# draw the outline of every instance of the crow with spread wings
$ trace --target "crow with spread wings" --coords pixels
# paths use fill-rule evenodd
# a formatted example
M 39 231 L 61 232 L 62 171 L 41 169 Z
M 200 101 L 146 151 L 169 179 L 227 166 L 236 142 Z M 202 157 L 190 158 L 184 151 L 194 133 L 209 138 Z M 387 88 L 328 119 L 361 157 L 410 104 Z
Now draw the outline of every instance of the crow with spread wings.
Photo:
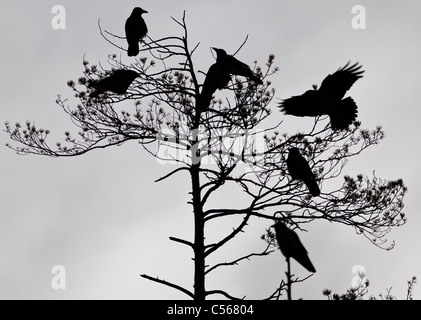
M 303 117 L 305 116 L 312 117 L 323 115 L 329 115 L 332 129 L 335 130 L 343 130 L 348 128 L 355 120 L 357 116 L 357 105 L 351 97 L 343 98 L 345 94 L 351 87 L 355 81 L 362 77 L 364 70 L 360 70 L 362 66 L 357 63 L 352 65 L 348 62 L 345 66 L 339 69 L 334 73 L 327 76 L 323 81 L 319 89 L 315 85 L 312 90 L 307 90 L 304 94 L 286 99 L 281 102 L 279 106 L 285 114 Z

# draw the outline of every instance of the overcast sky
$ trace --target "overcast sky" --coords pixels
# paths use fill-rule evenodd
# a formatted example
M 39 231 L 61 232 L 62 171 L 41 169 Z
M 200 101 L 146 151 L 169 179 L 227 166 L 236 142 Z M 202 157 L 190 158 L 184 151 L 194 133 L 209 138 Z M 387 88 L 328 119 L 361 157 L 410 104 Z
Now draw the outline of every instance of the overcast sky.
M 420 175 L 419 157 L 421 82 L 421 2 L 416 0 L 394 1 L 257 1 L 91 1 L 7 1 L 0 2 L 0 13 L 2 46 L 0 63 L 1 123 L 33 121 L 37 126 L 51 130 L 51 145 L 62 139 L 66 130 L 77 131 L 68 117 L 54 102 L 58 93 L 67 98 L 72 106 L 78 103 L 65 82 L 81 77 L 83 54 L 90 63 L 105 63 L 108 53 L 121 53 L 100 36 L 97 25 L 98 17 L 106 30 L 124 36 L 124 22 L 136 5 L 150 12 L 144 16 L 152 38 L 182 34 L 170 17 L 181 18 L 185 9 L 191 46 L 201 43 L 194 57 L 197 69 L 204 71 L 215 61 L 209 50 L 211 46 L 224 48 L 230 53 L 236 51 L 248 34 L 250 38 L 237 57 L 250 65 L 256 59 L 263 66 L 269 54 L 276 54 L 275 63 L 281 70 L 271 79 L 279 99 L 302 93 L 349 61 L 360 62 L 367 72 L 349 91 L 359 106 L 358 118 L 368 130 L 382 124 L 386 139 L 349 162 L 343 174 L 371 174 L 375 170 L 377 176 L 388 180 L 403 179 L 409 190 L 405 200 L 406 225 L 393 230 L 386 238 L 397 243 L 392 251 L 380 250 L 350 228 L 324 222 L 313 223 L 300 236 L 318 272 L 308 280 L 294 287 L 293 298 L 324 299 L 322 291 L 325 287 L 342 294 L 351 286 L 353 266 L 363 265 L 370 281 L 369 295 L 377 295 L 392 287 L 392 294 L 405 299 L 407 282 L 412 276 L 421 277 L 420 229 L 421 219 L 418 206 L 421 189 L 418 182 Z M 141 278 L 142 273 L 163 278 L 192 289 L 193 270 L 192 253 L 189 249 L 169 240 L 169 236 L 193 239 L 188 176 L 180 174 L 162 183 L 153 182 L 172 169 L 159 163 L 134 142 L 119 147 L 95 151 L 79 157 L 55 159 L 31 155 L 19 156 L 4 146 L 10 139 L 4 131 L 0 137 L 0 299 L 183 299 L 187 297 L 177 291 Z M 257 299 L 267 297 L 284 276 L 286 264 L 282 255 L 277 252 L 268 257 L 244 262 L 238 267 L 222 269 L 207 279 L 208 289 L 226 289 L 231 295 Z M 211 262 L 232 258 L 234 253 L 263 250 L 265 243 L 258 238 L 270 224 L 253 218 L 245 232 Z M 57 31 L 52 26 L 52 9 L 58 3 L 66 8 L 66 29 Z M 66 271 L 66 290 L 56 290 L 50 285 L 54 276 L 51 271 L 54 265 L 63 265 Z M 355 30 L 352 26 L 354 5 L 362 5 L 366 11 L 366 30 Z M 309 274 L 294 261 L 293 272 L 302 278 Z M 291 134 L 304 129 L 286 125 L 283 130 Z M 414 299 L 421 299 L 421 289 L 415 286 Z M 131 60 L 123 53 L 123 57 L 129 64 Z M 221 203 L 232 199 L 221 198 Z M 275 100 L 272 109 L 276 112 Z

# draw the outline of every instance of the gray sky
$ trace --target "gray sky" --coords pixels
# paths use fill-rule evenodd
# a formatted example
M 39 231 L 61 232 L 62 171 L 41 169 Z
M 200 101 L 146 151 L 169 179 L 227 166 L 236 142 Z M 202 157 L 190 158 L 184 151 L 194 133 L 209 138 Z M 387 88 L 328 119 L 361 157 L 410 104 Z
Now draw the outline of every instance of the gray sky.
M 307 234 L 299 234 L 318 272 L 312 278 L 294 288 L 294 298 L 323 299 L 322 291 L 325 287 L 341 294 L 351 286 L 353 265 L 363 265 L 371 284 L 368 292 L 375 296 L 393 286 L 392 294 L 405 299 L 407 281 L 413 276 L 421 276 L 421 254 L 416 249 L 421 240 L 419 229 L 421 222 L 418 212 L 419 180 L 419 131 L 421 90 L 420 55 L 421 1 L 318 1 L 261 1 L 254 4 L 243 1 L 124 1 L 61 1 L 66 10 L 66 30 L 54 30 L 50 24 L 54 16 L 51 11 L 57 1 L 8 1 L 0 2 L 2 51 L 0 85 L 1 98 L 0 121 L 23 122 L 29 120 L 52 131 L 50 144 L 63 139 L 65 130 L 77 132 L 69 118 L 54 102 L 58 93 L 69 98 L 69 104 L 78 104 L 66 82 L 81 76 L 83 54 L 90 63 L 106 63 L 107 53 L 121 53 L 101 38 L 97 26 L 98 17 L 104 29 L 124 36 L 124 23 L 135 5 L 150 11 L 145 16 L 151 38 L 182 34 L 170 17 L 180 18 L 186 12 L 191 47 L 200 42 L 195 58 L 196 68 L 205 71 L 214 61 L 209 49 L 213 45 L 234 53 L 248 34 L 250 39 L 236 57 L 251 65 L 255 59 L 263 66 L 269 54 L 274 53 L 280 72 L 271 78 L 279 99 L 302 93 L 350 60 L 361 63 L 367 73 L 352 87 L 350 94 L 359 104 L 359 118 L 363 128 L 372 129 L 381 124 L 386 134 L 385 140 L 349 162 L 343 174 L 372 174 L 374 169 L 378 177 L 390 180 L 402 178 L 409 189 L 405 201 L 406 225 L 392 231 L 387 237 L 397 243 L 392 251 L 381 250 L 349 228 L 325 222 L 310 223 Z M 96 151 L 79 157 L 54 159 L 36 156 L 18 156 L 4 146 L 10 140 L 5 132 L 0 137 L 0 299 L 156 299 L 187 298 L 177 291 L 138 277 L 142 272 L 191 288 L 193 275 L 192 251 L 169 240 L 169 236 L 192 238 L 192 219 L 186 175 L 181 174 L 162 183 L 153 182 L 171 169 L 159 163 L 134 142 L 119 147 Z M 224 288 L 233 295 L 259 299 L 269 295 L 284 276 L 285 260 L 279 252 L 266 257 L 243 263 L 239 267 L 222 269 L 207 279 L 208 289 Z M 269 223 L 253 219 L 243 235 L 231 243 L 212 262 L 233 258 L 230 254 L 262 250 L 265 244 L 259 238 Z M 353 6 L 359 4 L 366 8 L 366 30 L 353 30 L 351 23 Z M 51 285 L 53 265 L 63 265 L 66 270 L 66 290 L 54 290 Z M 306 121 L 300 129 L 292 125 L 297 123 L 279 113 L 279 119 L 285 119 L 283 130 L 291 134 L 305 129 Z M 293 261 L 294 274 L 303 277 L 308 273 Z M 421 299 L 421 289 L 415 287 L 414 298 Z M 221 197 L 221 203 L 232 199 Z

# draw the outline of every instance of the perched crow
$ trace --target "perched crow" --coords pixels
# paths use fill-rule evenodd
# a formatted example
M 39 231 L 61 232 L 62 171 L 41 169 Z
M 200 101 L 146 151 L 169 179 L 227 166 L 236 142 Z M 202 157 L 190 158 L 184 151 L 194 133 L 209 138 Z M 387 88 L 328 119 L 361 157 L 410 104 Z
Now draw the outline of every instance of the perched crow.
M 294 147 L 289 150 L 288 158 L 286 160 L 289 173 L 292 179 L 296 179 L 301 180 L 305 183 L 310 192 L 312 196 L 320 196 L 320 190 L 318 186 L 314 176 L 306 160 L 300 153 L 298 149 Z
M 208 71 L 202 88 L 201 95 L 201 107 L 203 111 L 208 108 L 213 95 L 218 88 L 220 90 L 227 86 L 231 78 L 230 74 L 223 68 L 217 62 L 210 67 Z
M 297 234 L 292 230 L 285 226 L 285 224 L 279 221 L 272 226 L 275 228 L 277 242 L 282 253 L 286 258 L 293 258 L 309 271 L 314 273 L 317 271 L 314 267 L 307 254 L 307 252 L 300 240 Z
M 98 81 L 92 85 L 96 90 L 90 94 L 90 97 L 94 97 L 98 95 L 107 91 L 111 91 L 118 94 L 124 94 L 127 90 L 130 85 L 139 74 L 135 71 L 123 69 L 119 69 L 114 71 L 111 75 L 104 78 Z
M 148 12 L 139 7 L 135 7 L 132 12 L 129 18 L 126 20 L 125 27 L 126 38 L 128 43 L 128 56 L 136 56 L 139 52 L 139 41 L 145 37 L 148 31 L 146 24 L 141 14 Z
M 263 84 L 262 80 L 255 74 L 252 71 L 249 66 L 232 56 L 227 54 L 225 50 L 216 48 L 211 48 L 217 53 L 217 59 L 216 63 L 219 65 L 229 73 L 233 75 L 243 76 L 259 84 Z
M 362 66 L 357 63 L 349 66 L 349 61 L 345 66 L 339 69 L 334 73 L 327 76 L 323 81 L 319 89 L 313 85 L 313 90 L 309 90 L 300 96 L 296 96 L 283 100 L 279 106 L 284 113 L 300 117 L 307 116 L 313 117 L 323 115 L 329 115 L 332 129 L 337 130 L 347 129 L 352 122 L 356 119 L 358 108 L 354 101 L 351 97 L 343 98 L 345 94 L 351 87 L 355 81 L 362 77 L 364 70 L 360 70 Z

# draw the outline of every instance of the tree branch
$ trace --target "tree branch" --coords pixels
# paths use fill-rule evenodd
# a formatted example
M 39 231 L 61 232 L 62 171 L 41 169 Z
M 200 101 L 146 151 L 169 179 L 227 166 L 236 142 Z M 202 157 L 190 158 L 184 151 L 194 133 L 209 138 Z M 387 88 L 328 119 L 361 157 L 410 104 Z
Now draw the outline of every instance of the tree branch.
M 230 262 L 220 263 L 213 266 L 207 270 L 206 270 L 205 274 L 207 274 L 221 266 L 228 266 L 237 265 L 240 261 L 245 260 L 250 260 L 251 257 L 256 256 L 264 256 L 268 255 L 273 252 L 275 251 L 273 250 L 268 250 L 271 245 L 269 243 L 265 250 L 260 253 L 252 253 L 234 260 Z
M 184 244 L 189 246 L 193 248 L 194 244 L 193 246 L 193 243 L 190 242 L 179 238 L 173 237 L 169 237 L 170 240 Z
M 185 170 L 189 171 L 189 168 L 185 167 L 182 167 L 178 168 L 174 170 L 160 178 L 156 180 L 155 181 L 155 182 L 159 182 L 167 178 L 180 171 Z
M 158 278 L 154 278 L 145 274 L 141 274 L 140 276 L 146 279 L 162 284 L 178 290 L 184 293 L 189 296 L 189 297 L 194 298 L 194 294 L 188 290 L 180 286 Z
M 233 238 L 240 232 L 241 232 L 244 227 L 246 226 L 248 221 L 250 217 L 250 214 L 247 214 L 243 219 L 242 223 L 227 236 L 216 244 L 212 245 L 209 249 L 205 251 L 205 257 L 209 255 L 213 252 L 215 251 L 226 243 Z
M 206 291 L 206 296 L 217 294 L 218 294 L 222 295 L 231 300 L 243 300 L 245 299 L 245 295 L 243 298 L 238 298 L 230 295 L 226 292 L 222 290 L 212 290 L 210 291 Z

